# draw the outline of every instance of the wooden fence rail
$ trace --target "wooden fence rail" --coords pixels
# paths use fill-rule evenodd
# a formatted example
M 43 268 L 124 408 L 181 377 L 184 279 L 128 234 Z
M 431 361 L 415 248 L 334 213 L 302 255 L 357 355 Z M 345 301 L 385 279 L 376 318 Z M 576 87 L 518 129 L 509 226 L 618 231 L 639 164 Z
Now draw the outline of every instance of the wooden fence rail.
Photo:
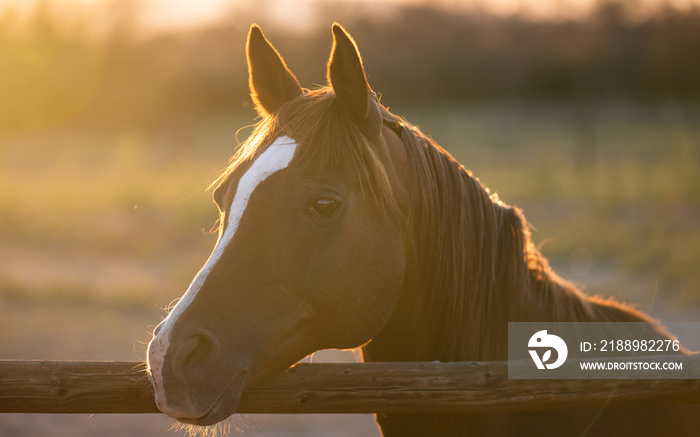
M 239 413 L 373 413 L 460 412 L 581 408 L 643 404 L 700 403 L 700 380 L 508 380 L 507 362 L 478 362 L 432 363 L 381 363 L 299 364 L 264 383 L 249 388 L 244 394 Z M 0 413 L 157 413 L 152 390 L 142 364 L 132 362 L 13 361 L 0 361 Z M 680 359 L 687 365 L 700 369 L 698 356 L 687 356 Z

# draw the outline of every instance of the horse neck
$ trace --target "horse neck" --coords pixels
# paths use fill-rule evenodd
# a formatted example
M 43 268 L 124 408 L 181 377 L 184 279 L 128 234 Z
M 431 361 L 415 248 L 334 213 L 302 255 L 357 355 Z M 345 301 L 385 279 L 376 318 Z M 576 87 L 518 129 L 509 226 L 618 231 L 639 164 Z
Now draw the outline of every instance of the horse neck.
M 649 321 L 644 316 L 618 304 L 589 298 L 553 272 L 544 258 L 531 243 L 525 220 L 520 211 L 501 202 L 448 154 L 426 139 L 419 145 L 408 145 L 413 177 L 414 207 L 410 218 L 413 238 L 409 239 L 409 256 L 407 273 L 399 301 L 389 323 L 375 339 L 363 348 L 365 361 L 427 361 L 502 360 L 507 358 L 507 321 Z
M 410 225 L 407 275 L 398 305 L 387 327 L 364 349 L 366 358 L 373 360 L 438 360 L 449 361 L 505 358 L 505 330 L 492 329 L 509 321 L 513 299 L 527 287 L 527 266 L 524 260 L 523 223 L 520 211 L 503 204 L 446 152 L 426 138 L 409 137 L 407 146 L 411 176 L 412 207 L 409 219 Z

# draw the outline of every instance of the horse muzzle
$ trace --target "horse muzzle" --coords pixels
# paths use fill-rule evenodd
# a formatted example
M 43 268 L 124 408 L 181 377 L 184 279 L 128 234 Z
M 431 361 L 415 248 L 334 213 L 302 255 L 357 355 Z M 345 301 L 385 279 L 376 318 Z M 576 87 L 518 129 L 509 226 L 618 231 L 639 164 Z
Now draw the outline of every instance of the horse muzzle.
M 200 425 L 210 425 L 222 420 L 234 413 L 238 407 L 241 391 L 247 381 L 248 370 L 244 367 L 225 365 L 222 359 L 221 348 L 216 338 L 206 330 L 198 329 L 173 337 L 168 329 L 156 329 L 155 335 L 148 348 L 148 365 L 149 377 L 154 388 L 156 404 L 162 412 L 182 422 Z

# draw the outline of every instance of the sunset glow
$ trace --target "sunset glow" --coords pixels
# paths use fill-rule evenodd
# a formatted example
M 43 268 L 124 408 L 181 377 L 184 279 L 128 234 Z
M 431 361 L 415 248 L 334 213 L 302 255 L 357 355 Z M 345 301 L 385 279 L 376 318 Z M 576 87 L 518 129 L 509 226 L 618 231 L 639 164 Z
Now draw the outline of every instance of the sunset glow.
M 502 16 L 517 15 L 533 19 L 553 19 L 560 18 L 575 19 L 591 13 L 605 1 L 601 0 L 351 0 L 303 0 L 299 1 L 279 0 L 200 0 L 196 2 L 188 0 L 76 0 L 61 2 L 48 0 L 42 2 L 50 5 L 50 9 L 59 13 L 66 11 L 101 15 L 108 15 L 119 6 L 126 6 L 134 12 L 145 29 L 158 31 L 196 27 L 219 21 L 249 20 L 262 15 L 274 22 L 294 30 L 303 30 L 316 23 L 315 9 L 316 5 L 341 4 L 346 8 L 377 9 L 383 12 L 390 12 L 395 5 L 425 5 L 456 9 L 461 11 L 487 13 Z M 644 18 L 668 6 L 683 10 L 700 7 L 700 0 L 638 0 L 621 2 L 629 15 Z M 30 13 L 41 0 L 1 0 L 0 10 L 12 10 L 21 16 Z

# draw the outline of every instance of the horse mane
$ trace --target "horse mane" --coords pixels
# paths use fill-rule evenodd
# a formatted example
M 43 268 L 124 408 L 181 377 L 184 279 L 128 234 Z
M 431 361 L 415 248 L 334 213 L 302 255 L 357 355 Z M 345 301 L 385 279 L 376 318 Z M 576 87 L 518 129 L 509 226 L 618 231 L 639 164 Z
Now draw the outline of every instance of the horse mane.
M 448 361 L 507 359 L 507 321 L 600 321 L 653 322 L 650 318 L 631 308 L 609 299 L 587 296 L 569 282 L 556 275 L 547 261 L 531 241 L 529 227 L 521 211 L 504 203 L 448 153 L 413 125 L 383 108 L 384 119 L 402 126 L 402 138 L 409 156 L 415 222 L 414 227 L 418 230 L 418 265 L 421 269 L 419 289 L 428 291 L 427 305 L 432 325 L 427 327 L 434 342 L 430 350 L 424 351 L 421 359 Z

